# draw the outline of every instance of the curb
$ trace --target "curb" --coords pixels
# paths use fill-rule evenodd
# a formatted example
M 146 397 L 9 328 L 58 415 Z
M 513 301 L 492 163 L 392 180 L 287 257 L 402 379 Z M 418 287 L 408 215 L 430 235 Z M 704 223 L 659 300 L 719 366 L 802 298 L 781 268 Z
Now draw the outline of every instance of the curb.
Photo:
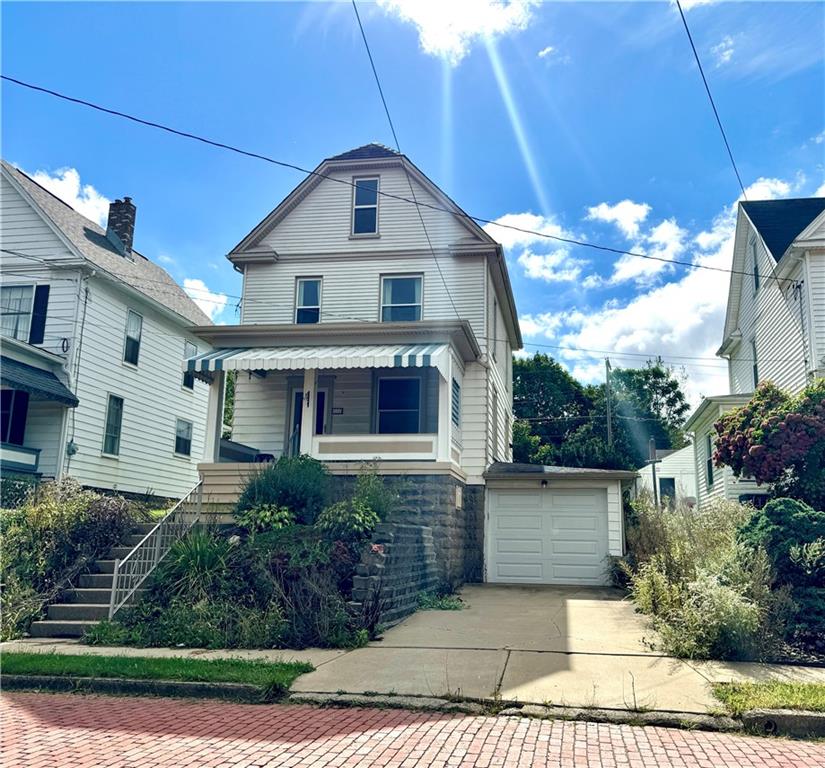
M 746 730 L 763 735 L 772 735 L 787 736 L 799 738 L 825 738 L 825 713 L 808 711 L 758 709 L 743 713 L 741 718 Z
M 402 695 L 380 695 L 297 692 L 289 695 L 287 702 L 291 704 L 314 705 L 324 707 L 342 707 L 387 708 L 434 712 L 457 713 L 476 715 L 489 714 L 489 708 L 480 703 L 469 701 L 459 701 L 433 697 L 425 697 Z
M 503 709 L 498 716 L 540 719 L 553 719 L 617 724 L 621 725 L 654 726 L 685 729 L 727 732 L 743 731 L 742 723 L 730 717 L 676 712 L 642 711 L 580 708 L 557 706 L 527 704 L 522 706 Z
M 215 699 L 246 703 L 264 703 L 268 700 L 262 688 L 249 684 L 222 682 L 200 682 L 61 676 L 35 675 L 19 675 L 1 674 L 0 685 L 4 690 L 28 690 L 62 692 L 77 692 L 113 695 L 134 695 L 182 698 Z

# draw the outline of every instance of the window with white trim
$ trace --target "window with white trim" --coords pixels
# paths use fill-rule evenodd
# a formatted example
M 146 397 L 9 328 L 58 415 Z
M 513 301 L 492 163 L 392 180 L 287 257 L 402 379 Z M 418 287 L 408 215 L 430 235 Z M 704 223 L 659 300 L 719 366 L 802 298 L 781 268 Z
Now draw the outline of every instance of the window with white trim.
M 709 489 L 714 483 L 713 449 L 713 441 L 711 433 L 706 433 L 706 483 Z
M 422 320 L 422 288 L 423 278 L 419 276 L 397 275 L 381 277 L 381 322 L 401 322 Z
M 28 341 L 32 317 L 34 290 L 34 285 L 8 285 L 0 287 L 0 305 L 2 309 L 2 335 L 23 341 Z
M 142 316 L 132 310 L 128 310 L 127 313 L 123 361 L 132 365 L 138 366 L 142 333 L 142 326 L 143 320 Z
M 193 423 L 179 418 L 176 421 L 175 446 L 174 452 L 179 455 L 187 456 L 191 455 Z
M 296 286 L 296 301 L 295 324 L 316 324 L 320 322 L 322 281 L 320 278 L 298 278 Z
M 115 456 L 119 455 L 124 404 L 123 398 L 110 394 L 108 398 L 105 422 L 103 445 L 102 449 L 103 453 L 111 456 Z
M 377 433 L 382 434 L 414 434 L 420 432 L 421 403 L 421 379 L 417 377 L 411 378 L 392 377 L 378 379 L 377 418 Z
M 452 422 L 456 427 L 460 427 L 461 415 L 461 386 L 453 377 L 451 387 L 451 416 Z
M 185 339 L 184 344 L 184 359 L 187 360 L 195 357 L 198 353 L 198 349 L 197 345 Z M 187 389 L 193 390 L 195 379 L 194 372 L 188 370 L 183 373 L 182 386 Z
M 354 179 L 352 226 L 352 235 L 373 235 L 378 234 L 378 203 L 379 177 Z

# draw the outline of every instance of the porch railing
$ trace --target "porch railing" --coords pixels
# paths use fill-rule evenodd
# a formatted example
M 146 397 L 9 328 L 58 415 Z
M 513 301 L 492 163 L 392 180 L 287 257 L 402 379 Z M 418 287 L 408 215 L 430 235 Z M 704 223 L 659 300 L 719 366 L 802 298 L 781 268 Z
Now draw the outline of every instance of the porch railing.
M 202 511 L 202 496 L 203 482 L 201 478 L 196 485 L 181 499 L 123 559 L 116 559 L 114 565 L 109 612 L 110 620 L 125 605 L 130 601 L 139 587 L 166 555 L 173 544 L 189 531 L 198 520 Z

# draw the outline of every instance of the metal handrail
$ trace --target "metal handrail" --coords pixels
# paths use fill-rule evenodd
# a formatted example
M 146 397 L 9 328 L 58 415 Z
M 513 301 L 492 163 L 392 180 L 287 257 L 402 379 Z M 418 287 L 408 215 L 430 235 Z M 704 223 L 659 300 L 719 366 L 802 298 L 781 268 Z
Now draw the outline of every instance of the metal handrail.
M 172 508 L 123 559 L 115 559 L 108 617 L 112 619 L 117 612 L 127 604 L 144 581 L 165 556 L 173 544 L 189 531 L 198 520 L 202 511 L 203 478 L 181 499 Z

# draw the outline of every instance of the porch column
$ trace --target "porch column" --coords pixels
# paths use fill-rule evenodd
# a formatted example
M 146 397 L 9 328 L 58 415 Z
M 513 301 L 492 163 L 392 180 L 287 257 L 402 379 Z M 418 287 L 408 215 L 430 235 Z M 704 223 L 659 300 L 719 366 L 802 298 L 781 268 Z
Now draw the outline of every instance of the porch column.
M 219 461 L 220 441 L 222 435 L 225 387 L 225 371 L 216 371 L 209 386 L 209 391 L 204 452 L 204 461 L 215 463 Z
M 316 391 L 317 369 L 305 369 L 304 373 L 302 413 L 300 438 L 300 453 L 310 455 L 311 451 L 316 417 Z
M 439 373 L 438 379 L 439 385 L 438 402 L 437 462 L 451 462 L 451 434 L 452 430 L 451 409 L 451 390 L 452 368 L 452 360 L 451 357 L 446 371 L 447 375 L 446 379 Z

